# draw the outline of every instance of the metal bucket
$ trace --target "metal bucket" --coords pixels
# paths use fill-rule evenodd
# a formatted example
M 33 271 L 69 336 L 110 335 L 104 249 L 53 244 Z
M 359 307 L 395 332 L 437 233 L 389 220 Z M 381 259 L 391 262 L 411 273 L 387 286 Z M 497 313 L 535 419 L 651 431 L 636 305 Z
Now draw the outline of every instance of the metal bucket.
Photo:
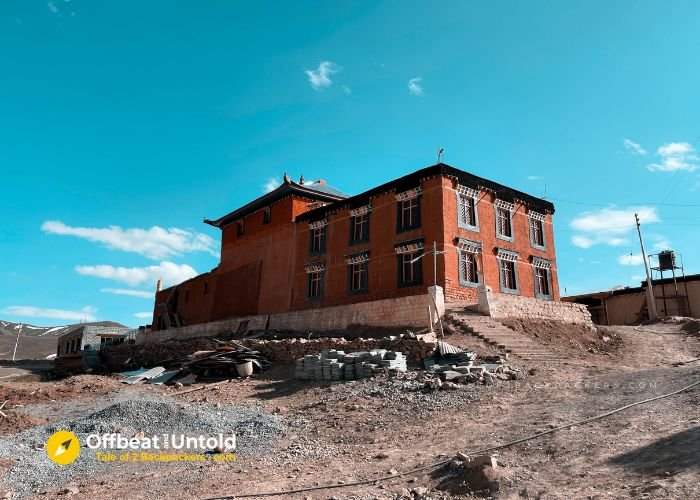
M 252 375 L 253 373 L 253 365 L 252 361 L 248 361 L 238 364 L 236 364 L 236 368 L 239 376 L 244 377 L 248 377 Z

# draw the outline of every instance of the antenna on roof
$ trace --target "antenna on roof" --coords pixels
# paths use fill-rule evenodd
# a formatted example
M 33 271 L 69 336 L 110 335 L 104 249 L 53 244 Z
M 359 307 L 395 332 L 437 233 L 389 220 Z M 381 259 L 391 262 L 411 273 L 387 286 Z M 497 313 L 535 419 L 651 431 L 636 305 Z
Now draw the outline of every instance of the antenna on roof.
M 304 184 L 304 180 L 303 173 L 300 177 L 299 184 L 302 185 Z
M 441 163 L 442 157 L 444 152 L 444 148 L 441 147 L 438 151 L 437 156 L 437 163 Z

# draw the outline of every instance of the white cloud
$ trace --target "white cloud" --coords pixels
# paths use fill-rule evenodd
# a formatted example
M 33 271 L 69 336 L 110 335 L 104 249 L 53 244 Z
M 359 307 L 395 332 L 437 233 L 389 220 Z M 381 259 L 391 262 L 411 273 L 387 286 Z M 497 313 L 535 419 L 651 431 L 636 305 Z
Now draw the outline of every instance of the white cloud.
M 185 264 L 179 265 L 168 261 L 164 261 L 159 264 L 145 267 L 117 267 L 109 265 L 83 266 L 76 266 L 75 271 L 82 275 L 90 276 L 122 282 L 131 286 L 135 286 L 145 282 L 155 284 L 158 279 L 163 279 L 164 284 L 168 286 L 182 282 L 197 275 L 196 270 L 190 266 Z
M 198 252 L 206 252 L 216 257 L 216 240 L 205 234 L 191 232 L 177 228 L 164 229 L 155 225 L 149 229 L 135 228 L 122 229 L 119 225 L 102 228 L 74 227 L 67 225 L 60 221 L 45 221 L 40 228 L 45 232 L 51 234 L 74 236 L 93 242 L 101 243 L 108 248 L 130 252 L 137 253 L 153 260 L 157 260 L 185 253 Z
M 305 72 L 313 89 L 319 91 L 331 86 L 333 82 L 330 78 L 330 75 L 339 72 L 343 69 L 338 65 L 330 61 L 322 61 L 316 70 L 305 70 Z
M 628 150 L 633 154 L 638 155 L 645 155 L 648 153 L 640 144 L 633 141 L 629 139 L 624 139 L 623 142 L 624 147 Z
M 571 221 L 570 227 L 579 232 L 571 237 L 571 241 L 575 246 L 586 249 L 598 244 L 603 244 L 611 246 L 621 246 L 629 243 L 629 236 L 635 226 L 634 214 L 639 213 L 640 223 L 651 223 L 660 221 L 655 207 L 648 207 L 642 206 L 623 209 L 611 207 L 592 212 L 584 212 Z
M 264 192 L 268 193 L 274 190 L 281 185 L 281 182 L 278 177 L 270 177 L 265 183 L 262 187 Z
M 129 289 L 107 288 L 103 288 L 99 291 L 103 293 L 108 293 L 117 295 L 121 295 L 130 296 L 148 299 L 154 299 L 155 295 L 155 287 L 153 292 L 146 291 L 140 290 Z
M 420 96 L 424 96 L 424 91 L 423 87 L 421 83 L 423 79 L 420 77 L 411 78 L 408 82 L 408 86 L 409 92 L 413 95 Z
M 139 313 L 135 313 L 133 316 L 140 319 L 151 318 L 153 317 L 153 312 L 137 312 Z
M 41 318 L 46 318 L 73 321 L 95 321 L 97 309 L 91 306 L 86 306 L 77 311 L 49 308 L 43 308 L 32 306 L 11 306 L 3 308 L 0 312 L 4 315 L 24 317 Z
M 641 255 L 633 254 L 629 254 L 625 255 L 618 256 L 618 262 L 622 265 L 634 266 L 638 266 L 643 265 L 644 261 L 643 257 Z
M 58 9 L 54 2 L 53 1 L 49 1 L 47 4 L 47 6 L 51 13 L 56 14 L 58 13 Z
M 536 175 L 529 175 L 531 176 L 527 176 L 527 180 L 534 181 L 539 180 L 543 180 L 544 178 L 544 177 Z
M 692 145 L 686 142 L 679 142 L 677 143 L 668 143 L 661 146 L 657 149 L 657 154 L 662 160 L 658 163 L 654 163 L 647 165 L 648 170 L 652 171 L 673 172 L 681 170 L 690 171 L 694 171 L 698 169 L 698 164 L 696 163 L 699 159 Z

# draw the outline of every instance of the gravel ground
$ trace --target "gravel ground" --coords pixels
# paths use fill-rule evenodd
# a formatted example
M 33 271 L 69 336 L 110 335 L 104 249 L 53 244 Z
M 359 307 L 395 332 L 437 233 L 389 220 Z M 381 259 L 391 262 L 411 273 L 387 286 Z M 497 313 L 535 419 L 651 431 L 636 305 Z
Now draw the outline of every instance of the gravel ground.
M 129 438 L 141 432 L 148 436 L 162 434 L 210 435 L 235 433 L 237 440 L 236 453 L 244 456 L 263 455 L 269 452 L 273 441 L 287 431 L 287 425 L 280 416 L 268 413 L 256 406 L 193 405 L 167 401 L 126 400 L 112 405 L 84 417 L 40 426 L 0 439 L 0 457 L 16 461 L 15 465 L 6 473 L 4 480 L 16 493 L 40 492 L 44 486 L 66 483 L 107 472 L 115 464 L 98 462 L 94 451 L 87 448 L 84 442 L 89 434 L 119 433 Z M 77 435 L 83 447 L 77 460 L 68 466 L 60 466 L 49 460 L 43 448 L 50 434 L 66 428 Z M 119 463 L 120 470 L 126 465 L 136 470 L 142 469 L 145 465 Z M 194 463 L 192 468 L 199 468 L 200 464 Z

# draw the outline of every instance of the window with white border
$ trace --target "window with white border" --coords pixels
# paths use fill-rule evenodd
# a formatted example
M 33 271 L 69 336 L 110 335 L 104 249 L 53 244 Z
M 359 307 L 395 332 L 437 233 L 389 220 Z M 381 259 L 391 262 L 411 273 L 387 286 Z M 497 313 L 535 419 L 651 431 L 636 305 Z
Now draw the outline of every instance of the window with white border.
M 500 287 L 500 291 L 504 293 L 516 294 L 520 294 L 517 272 L 517 267 L 518 253 L 501 249 L 497 249 L 497 257 L 499 264 Z
M 512 220 L 515 207 L 514 204 L 500 200 L 496 200 L 494 204 L 496 219 L 496 234 L 497 238 L 509 241 L 513 241 L 514 237 Z
M 545 215 L 530 211 L 528 214 L 530 237 L 530 243 L 532 247 L 541 250 L 546 250 L 545 228 L 544 223 L 546 218 Z
M 457 201 L 458 223 L 458 227 L 478 232 L 479 228 L 477 206 L 477 201 L 478 191 L 461 185 L 457 187 Z

